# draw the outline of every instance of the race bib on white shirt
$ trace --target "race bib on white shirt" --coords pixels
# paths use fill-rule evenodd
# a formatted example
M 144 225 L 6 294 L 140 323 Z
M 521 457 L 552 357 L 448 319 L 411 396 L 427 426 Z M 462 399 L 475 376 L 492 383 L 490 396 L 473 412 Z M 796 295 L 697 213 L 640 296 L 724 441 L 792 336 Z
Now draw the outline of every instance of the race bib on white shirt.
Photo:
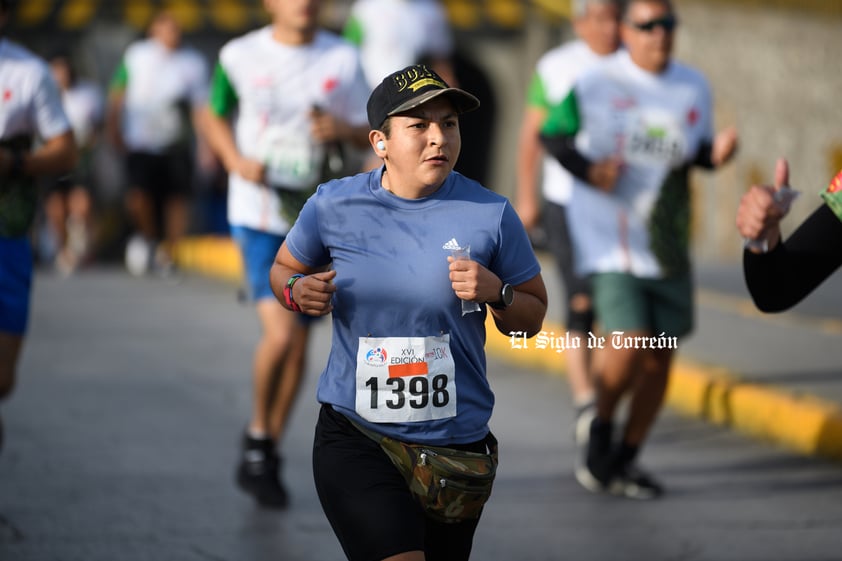
M 359 338 L 356 378 L 356 412 L 365 420 L 376 423 L 397 422 L 401 423 L 427 421 L 455 417 L 457 410 L 455 368 L 450 345 L 450 334 L 441 336 L 413 337 Z
M 279 186 L 295 190 L 303 190 L 313 188 L 319 180 L 322 161 L 324 157 L 324 147 L 320 144 L 316 144 L 311 142 L 297 130 L 289 130 L 279 126 L 268 126 L 260 135 L 257 146 L 257 155 L 259 160 L 264 163 L 266 180 L 270 185 Z
M 651 108 L 628 112 L 627 131 L 623 148 L 623 157 L 626 162 L 647 166 L 661 166 L 678 167 L 685 161 L 686 145 L 686 137 L 682 125 L 671 112 Z

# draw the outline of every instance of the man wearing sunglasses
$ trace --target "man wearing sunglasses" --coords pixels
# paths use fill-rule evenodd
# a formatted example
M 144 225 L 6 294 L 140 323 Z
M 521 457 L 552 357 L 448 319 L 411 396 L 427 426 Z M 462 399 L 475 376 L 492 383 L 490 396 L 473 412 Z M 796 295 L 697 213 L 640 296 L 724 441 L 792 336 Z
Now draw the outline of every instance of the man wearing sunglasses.
M 623 10 L 620 33 L 626 50 L 579 78 L 564 102 L 552 108 L 541 130 L 545 147 L 576 178 L 568 211 L 579 273 L 590 275 L 595 311 L 606 340 L 603 366 L 597 382 L 597 415 L 591 425 L 588 445 L 582 465 L 576 472 L 577 481 L 592 492 L 607 491 L 634 499 L 652 499 L 663 493 L 663 486 L 637 466 L 637 457 L 663 403 L 672 357 L 680 339 L 693 328 L 692 278 L 689 251 L 690 198 L 689 171 L 694 165 L 713 170 L 728 161 L 736 151 L 737 135 L 732 127 L 714 135 L 711 93 L 706 79 L 697 71 L 671 59 L 677 19 L 670 0 L 629 0 Z M 614 440 L 614 418 L 619 402 L 628 395 L 631 401 L 623 432 Z

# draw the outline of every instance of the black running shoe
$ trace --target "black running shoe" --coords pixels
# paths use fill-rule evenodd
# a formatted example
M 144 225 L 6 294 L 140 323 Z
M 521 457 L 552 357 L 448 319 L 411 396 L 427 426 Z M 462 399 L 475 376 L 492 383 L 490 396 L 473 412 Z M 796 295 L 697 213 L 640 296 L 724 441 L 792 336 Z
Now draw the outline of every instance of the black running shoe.
M 253 496 L 261 507 L 281 509 L 286 507 L 289 501 L 287 491 L 281 483 L 279 474 L 280 470 L 281 460 L 277 453 L 274 442 L 270 439 L 255 439 L 246 435 L 244 438 L 242 458 L 238 467 L 236 475 L 236 482 L 243 491 Z
M 652 500 L 658 498 L 663 494 L 664 490 L 663 486 L 650 475 L 643 471 L 635 465 L 626 465 L 618 468 L 611 481 L 610 486 L 610 492 L 615 495 L 622 496 L 637 500 Z
M 598 493 L 606 491 L 613 475 L 615 461 L 611 446 L 612 440 L 612 422 L 601 422 L 596 416 L 591 423 L 587 446 L 584 451 L 584 461 L 579 464 L 575 471 L 575 476 L 578 482 L 586 489 L 592 492 Z

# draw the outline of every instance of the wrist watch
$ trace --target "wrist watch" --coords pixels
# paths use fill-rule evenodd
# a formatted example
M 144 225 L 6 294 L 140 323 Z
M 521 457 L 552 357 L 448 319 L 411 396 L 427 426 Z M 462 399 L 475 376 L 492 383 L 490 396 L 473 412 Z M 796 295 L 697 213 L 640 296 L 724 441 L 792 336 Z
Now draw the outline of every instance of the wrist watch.
M 514 297 L 514 291 L 511 285 L 505 282 L 502 287 L 499 300 L 495 302 L 489 302 L 488 305 L 493 308 L 499 310 L 504 310 L 512 305 Z

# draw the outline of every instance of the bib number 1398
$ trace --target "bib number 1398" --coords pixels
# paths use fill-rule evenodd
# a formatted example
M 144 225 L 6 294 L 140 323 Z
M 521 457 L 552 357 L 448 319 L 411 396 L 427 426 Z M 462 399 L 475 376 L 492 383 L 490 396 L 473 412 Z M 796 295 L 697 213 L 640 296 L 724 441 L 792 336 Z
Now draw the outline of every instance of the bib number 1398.
M 412 409 L 425 409 L 431 400 L 434 407 L 445 407 L 450 399 L 447 375 L 439 374 L 432 377 L 432 382 L 425 376 L 389 378 L 384 382 L 388 389 L 384 390 L 391 394 L 385 401 L 385 407 L 392 409 L 402 409 L 407 403 Z M 379 405 L 379 392 L 385 391 L 379 387 L 379 379 L 373 376 L 366 381 L 366 385 L 370 390 L 370 406 L 372 410 L 377 409 Z
M 361 338 L 358 352 L 357 373 L 356 412 L 365 419 L 374 422 L 407 422 L 433 420 L 456 416 L 456 393 L 453 362 L 448 335 L 436 337 Z

